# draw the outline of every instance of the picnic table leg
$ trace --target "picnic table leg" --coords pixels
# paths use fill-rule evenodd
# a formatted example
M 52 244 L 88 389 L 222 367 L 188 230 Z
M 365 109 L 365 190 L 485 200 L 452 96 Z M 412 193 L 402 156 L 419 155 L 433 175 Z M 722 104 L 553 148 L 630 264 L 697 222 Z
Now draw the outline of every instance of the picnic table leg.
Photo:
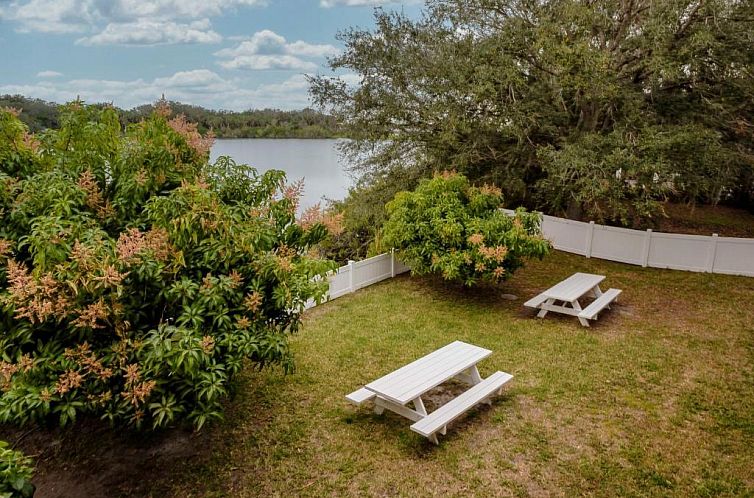
M 543 318 L 547 315 L 548 311 L 549 310 L 543 309 L 541 309 L 537 315 L 537 317 L 542 318 Z M 544 304 L 551 305 L 556 301 L 553 299 L 547 299 Z
M 418 397 L 412 400 L 412 401 L 414 405 L 415 409 L 416 412 L 424 416 L 428 414 L 421 398 L 422 397 Z
M 428 414 L 421 398 L 422 397 L 418 397 L 412 400 L 416 412 L 423 416 L 427 416 Z M 429 436 L 430 441 L 437 445 L 440 444 L 435 433 Z M 444 427 L 440 433 L 445 434 L 446 427 Z
M 480 375 L 476 366 L 475 365 L 456 375 L 455 378 L 456 378 L 472 386 L 473 386 L 479 383 L 483 380 Z
M 414 422 L 419 421 L 427 415 L 426 410 L 422 413 L 417 410 L 413 410 L 406 405 L 402 405 L 378 396 L 375 399 L 375 412 L 379 414 L 382 413 L 386 409 L 404 417 Z
M 598 298 L 603 294 L 598 284 L 593 290 L 594 294 L 595 294 L 595 298 Z M 608 309 L 612 309 L 610 304 L 609 304 L 605 307 Z
M 480 375 L 478 369 L 476 365 L 469 369 L 471 378 L 474 386 L 479 383 L 483 380 Z M 492 405 L 492 401 L 490 397 L 489 397 L 481 402 L 488 405 Z
M 578 300 L 574 300 L 571 304 L 574 309 L 581 312 L 582 308 Z M 577 317 L 580 322 L 583 326 L 589 327 L 589 324 L 588 320 L 580 317 Z
M 476 365 L 473 365 L 469 370 L 469 372 L 473 385 L 475 385 L 483 381 L 480 375 Z

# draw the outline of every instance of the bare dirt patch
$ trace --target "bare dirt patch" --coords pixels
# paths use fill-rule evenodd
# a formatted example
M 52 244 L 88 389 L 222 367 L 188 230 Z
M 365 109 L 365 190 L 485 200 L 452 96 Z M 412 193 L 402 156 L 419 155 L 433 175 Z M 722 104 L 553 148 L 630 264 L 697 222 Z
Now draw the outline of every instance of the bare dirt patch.
M 92 498 L 120 496 L 144 496 L 151 490 L 159 489 L 161 485 L 168 486 L 176 473 L 185 472 L 206 463 L 213 447 L 208 431 L 199 435 L 187 430 L 175 429 L 152 434 L 144 434 L 126 431 L 122 432 L 115 431 L 97 421 L 84 421 L 65 431 L 55 429 L 24 431 L 7 428 L 0 430 L 0 436 L 12 443 L 18 441 L 18 448 L 34 458 L 37 466 L 36 476 L 33 481 L 38 488 L 34 498 L 54 498 L 85 497 Z

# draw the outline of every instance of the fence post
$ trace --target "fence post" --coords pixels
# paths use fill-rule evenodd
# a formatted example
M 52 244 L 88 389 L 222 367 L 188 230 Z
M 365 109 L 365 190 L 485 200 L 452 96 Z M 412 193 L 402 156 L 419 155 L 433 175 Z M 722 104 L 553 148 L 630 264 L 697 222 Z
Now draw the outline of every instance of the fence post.
M 349 292 L 352 292 L 351 293 L 355 291 L 354 284 L 354 263 L 356 263 L 352 260 L 348 260 L 349 276 Z
M 708 257 L 707 270 L 708 272 L 713 273 L 714 271 L 714 266 L 716 257 L 716 253 L 718 238 L 718 234 L 713 232 L 710 242 L 710 248 Z
M 393 247 L 391 250 L 390 257 L 391 277 L 392 278 L 396 277 L 395 268 L 395 251 Z
M 646 230 L 646 234 L 645 236 L 643 249 L 642 260 L 642 266 L 647 268 L 648 263 L 651 245 L 652 230 L 651 228 Z
M 590 220 L 587 232 L 586 245 L 586 249 L 585 254 L 586 258 L 591 258 L 592 248 L 594 230 L 595 222 Z

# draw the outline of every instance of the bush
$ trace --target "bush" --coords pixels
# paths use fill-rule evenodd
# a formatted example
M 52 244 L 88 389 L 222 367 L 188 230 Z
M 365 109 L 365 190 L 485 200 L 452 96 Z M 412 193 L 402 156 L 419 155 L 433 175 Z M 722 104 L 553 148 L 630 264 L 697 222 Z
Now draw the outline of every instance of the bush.
M 76 102 L 61 110 L 61 128 L 35 138 L 9 111 L 0 111 L 0 344 L 0 421 L 16 423 L 52 419 L 64 426 L 82 413 L 96 415 L 117 424 L 164 426 L 185 418 L 199 428 L 209 420 L 220 416 L 220 403 L 232 379 L 247 359 L 259 366 L 280 364 L 289 370 L 293 367 L 286 336 L 299 328 L 301 313 L 308 299 L 322 300 L 328 288 L 321 278 L 333 265 L 304 254 L 327 234 L 321 222 L 303 228 L 294 220 L 299 187 L 286 185 L 283 171 L 261 173 L 223 157 L 213 165 L 206 164 L 212 137 L 203 136 L 181 116 L 169 120 L 166 108 L 122 132 L 115 110 L 88 107 Z
M 24 456 L 21 452 L 10 449 L 8 443 L 0 440 L 0 498 L 31 498 L 35 492 L 35 488 L 30 481 L 33 474 L 32 462 L 30 458 Z
M 502 199 L 500 190 L 492 186 L 472 187 L 464 176 L 453 173 L 445 173 L 430 180 L 423 180 L 414 192 L 401 192 L 386 206 L 390 217 L 384 226 L 384 243 L 396 249 L 399 258 L 411 268 L 413 274 L 437 273 L 447 280 L 455 280 L 471 286 L 483 281 L 498 282 L 507 278 L 530 257 L 542 257 L 548 253 L 551 244 L 541 237 L 539 215 L 518 210 L 512 218 L 500 210 Z

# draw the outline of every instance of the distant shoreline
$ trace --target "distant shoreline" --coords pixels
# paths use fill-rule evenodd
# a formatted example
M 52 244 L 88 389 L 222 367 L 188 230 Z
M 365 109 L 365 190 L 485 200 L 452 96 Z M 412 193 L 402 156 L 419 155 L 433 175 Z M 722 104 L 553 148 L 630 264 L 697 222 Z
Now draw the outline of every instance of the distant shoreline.
M 320 140 L 350 140 L 346 137 L 297 137 L 293 136 L 275 137 L 226 137 L 216 136 L 215 139 L 218 140 L 228 141 L 243 140 L 305 140 L 309 141 Z
M 259 138 L 282 139 L 331 139 L 344 138 L 334 117 L 310 108 L 286 111 L 278 109 L 254 109 L 238 112 L 213 110 L 173 101 L 163 101 L 171 108 L 173 115 L 184 115 L 189 122 L 195 123 L 201 133 L 213 132 L 218 139 L 255 139 Z M 30 131 L 34 133 L 59 127 L 59 104 L 17 95 L 0 95 L 0 108 L 7 107 L 21 110 L 20 119 L 28 126 Z M 122 126 L 137 123 L 155 111 L 155 104 L 147 104 L 129 109 L 115 108 L 118 113 Z M 94 103 L 95 107 L 108 105 Z

